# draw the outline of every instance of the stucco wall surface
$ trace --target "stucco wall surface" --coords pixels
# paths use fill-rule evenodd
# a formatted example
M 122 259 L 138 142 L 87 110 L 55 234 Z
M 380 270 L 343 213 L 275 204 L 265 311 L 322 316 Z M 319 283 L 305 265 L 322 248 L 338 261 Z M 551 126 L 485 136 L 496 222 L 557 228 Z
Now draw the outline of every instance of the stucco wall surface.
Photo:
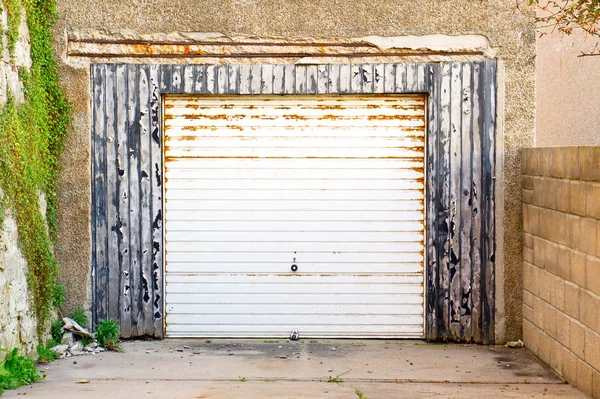
M 4 222 L 0 228 L 0 348 L 8 349 L 17 348 L 26 353 L 33 351 L 37 345 L 36 329 L 37 320 L 31 307 L 30 296 L 26 276 L 27 264 L 18 247 L 18 235 L 16 222 L 8 210 L 4 216 Z M 9 90 L 18 103 L 24 101 L 23 85 L 18 76 L 18 69 L 13 66 L 29 68 L 31 64 L 29 38 L 24 12 L 19 29 L 19 38 L 16 44 L 14 59 L 11 63 L 7 48 L 5 35 L 2 36 L 4 50 L 0 60 L 0 107 L 4 105 L 7 99 L 7 94 Z M 5 10 L 1 14 L 1 24 L 3 33 L 7 27 L 7 14 Z M 3 195 L 0 186 L 0 196 Z
M 157 0 L 95 0 L 83 2 L 76 0 L 59 0 L 60 23 L 56 27 L 57 48 L 64 61 L 62 68 L 63 85 L 75 106 L 75 121 L 63 162 L 64 170 L 60 183 L 60 232 L 57 254 L 61 267 L 61 279 L 68 289 L 68 307 L 90 304 L 89 286 L 82 283 L 89 280 L 91 248 L 90 225 L 90 168 L 89 67 L 66 58 L 67 28 L 74 32 L 93 29 L 104 30 L 128 30 L 134 34 L 182 32 L 218 32 L 230 36 L 245 36 L 291 38 L 354 38 L 374 35 L 391 36 L 443 34 L 450 35 L 486 35 L 498 52 L 498 58 L 505 62 L 505 107 L 504 140 L 505 205 L 503 210 L 504 238 L 504 272 L 497 276 L 498 292 L 504 293 L 498 304 L 498 330 L 503 338 L 503 326 L 506 321 L 506 338 L 515 338 L 521 335 L 521 275 L 520 148 L 534 145 L 534 101 L 535 35 L 531 21 L 521 14 L 510 0 L 475 1 L 389 0 L 355 1 L 351 2 L 300 0 L 295 1 L 279 0 L 214 1 L 210 2 Z
M 523 198 L 524 232 L 523 236 L 524 278 L 523 308 L 525 345 L 568 381 L 589 395 L 600 399 L 600 200 L 600 147 L 554 147 L 525 149 L 523 156 Z
M 541 147 L 553 146 L 600 145 L 600 82 L 600 56 L 580 57 L 581 53 L 593 51 L 598 39 L 585 36 L 582 32 L 576 31 L 570 37 L 556 32 L 540 37 L 537 42 L 537 64 L 536 75 L 537 83 L 536 110 L 536 146 Z

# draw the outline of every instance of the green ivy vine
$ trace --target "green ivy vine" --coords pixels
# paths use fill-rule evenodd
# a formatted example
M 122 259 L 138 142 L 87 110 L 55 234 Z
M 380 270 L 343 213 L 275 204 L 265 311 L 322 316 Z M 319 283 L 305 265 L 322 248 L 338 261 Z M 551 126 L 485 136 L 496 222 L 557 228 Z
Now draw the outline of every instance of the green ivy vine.
M 59 171 L 59 161 L 65 146 L 67 130 L 71 120 L 70 112 L 71 106 L 59 84 L 59 66 L 53 47 L 52 27 L 57 17 L 55 0 L 4 0 L 4 6 L 8 14 L 7 46 L 13 60 L 15 47 L 18 37 L 18 28 L 21 17 L 21 8 L 25 9 L 30 36 L 32 66 L 29 70 L 20 69 L 19 76 L 24 85 L 25 103 L 17 104 L 13 94 L 8 93 L 8 101 L 0 110 L 0 187 L 4 194 L 0 202 L 0 216 L 4 214 L 4 208 L 10 209 L 17 222 L 19 237 L 19 246 L 28 264 L 27 276 L 29 289 L 33 297 L 33 308 L 38 319 L 38 334 L 44 332 L 55 303 L 54 299 L 61 288 L 58 284 L 58 265 L 53 253 L 57 230 L 57 179 Z M 39 201 L 40 193 L 44 193 L 47 205 L 46 214 L 42 214 Z

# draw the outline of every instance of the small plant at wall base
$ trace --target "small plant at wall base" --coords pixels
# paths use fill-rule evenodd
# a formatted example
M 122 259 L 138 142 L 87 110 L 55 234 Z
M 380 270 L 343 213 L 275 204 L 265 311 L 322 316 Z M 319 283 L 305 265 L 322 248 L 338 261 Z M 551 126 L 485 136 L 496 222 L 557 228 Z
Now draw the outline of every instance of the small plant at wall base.
M 96 326 L 95 337 L 96 339 L 101 346 L 109 350 L 113 350 L 120 351 L 122 350 L 118 343 L 118 340 L 120 336 L 120 331 L 119 326 L 114 319 L 108 319 L 99 323 L 97 327 Z
M 43 379 L 32 360 L 25 358 L 24 356 L 18 355 L 17 349 L 13 349 L 8 355 L 3 363 L 0 364 L 0 396 L 5 389 L 15 389 L 23 385 L 26 385 Z
M 8 101 L 0 110 L 0 187 L 4 194 L 0 204 L 0 215 L 4 215 L 4 207 L 10 209 L 17 223 L 19 238 L 19 246 L 28 264 L 27 276 L 29 289 L 33 298 L 33 308 L 38 320 L 38 333 L 42 336 L 53 308 L 64 299 L 64 290 L 58 289 L 58 265 L 54 257 L 53 250 L 57 229 L 57 198 L 56 191 L 60 157 L 64 149 L 67 129 L 70 122 L 70 106 L 59 85 L 58 64 L 53 48 L 52 27 L 56 19 L 55 0 L 4 0 L 9 22 L 7 33 L 9 50 L 14 52 L 14 45 L 17 41 L 22 8 L 26 11 L 30 37 L 32 65 L 30 70 L 20 69 L 19 76 L 24 85 L 25 103 L 17 104 L 11 93 L 7 93 Z M 47 205 L 46 216 L 40 212 L 39 193 L 44 193 Z

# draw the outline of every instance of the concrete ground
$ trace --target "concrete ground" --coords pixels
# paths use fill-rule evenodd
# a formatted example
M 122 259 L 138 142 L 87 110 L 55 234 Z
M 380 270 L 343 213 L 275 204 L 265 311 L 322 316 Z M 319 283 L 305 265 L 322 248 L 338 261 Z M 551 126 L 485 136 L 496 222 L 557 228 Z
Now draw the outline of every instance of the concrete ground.
M 454 344 L 431 344 L 420 341 L 322 340 L 311 341 L 215 340 L 168 339 L 163 341 L 131 341 L 123 343 L 124 353 L 113 352 L 66 358 L 41 367 L 48 375 L 43 382 L 4 393 L 7 399 L 26 394 L 28 398 L 107 398 L 312 398 L 487 398 L 491 397 L 514 398 L 587 398 L 565 382 L 527 350 Z

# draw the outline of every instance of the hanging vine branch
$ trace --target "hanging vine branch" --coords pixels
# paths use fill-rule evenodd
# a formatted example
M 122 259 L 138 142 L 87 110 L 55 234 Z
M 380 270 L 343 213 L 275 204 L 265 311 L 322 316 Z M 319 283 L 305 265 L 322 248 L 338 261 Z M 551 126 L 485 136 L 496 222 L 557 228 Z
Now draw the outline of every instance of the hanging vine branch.
M 584 32 L 589 36 L 596 37 L 597 41 L 594 48 L 590 51 L 582 52 L 581 56 L 593 56 L 600 55 L 600 33 L 599 29 L 600 19 L 600 0 L 566 0 L 562 1 L 544 0 L 525 0 L 526 6 L 523 8 L 523 0 L 517 0 L 517 5 L 522 12 L 534 12 L 534 17 L 541 31 L 540 35 L 542 36 L 550 32 L 558 31 L 566 35 L 570 35 L 579 30 Z

